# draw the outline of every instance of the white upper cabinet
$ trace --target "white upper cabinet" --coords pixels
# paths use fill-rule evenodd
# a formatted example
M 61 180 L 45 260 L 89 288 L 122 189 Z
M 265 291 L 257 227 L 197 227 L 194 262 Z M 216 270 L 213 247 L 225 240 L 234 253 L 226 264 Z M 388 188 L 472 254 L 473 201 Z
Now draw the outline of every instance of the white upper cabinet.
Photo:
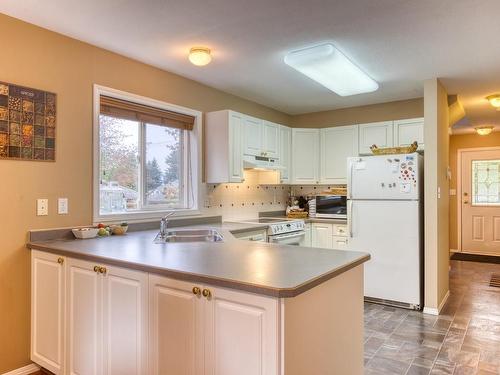
M 358 156 L 358 125 L 346 126 L 321 129 L 320 134 L 321 145 L 320 146 L 320 183 L 325 184 L 343 184 L 347 183 L 347 157 Z
M 211 112 L 206 114 L 205 132 L 205 151 L 206 183 L 221 183 L 234 182 L 238 183 L 244 181 L 243 172 L 243 138 L 244 124 L 243 115 L 232 111 L 225 110 L 223 111 Z
M 411 119 L 398 120 L 394 121 L 394 146 L 407 146 L 411 144 L 415 141 L 419 142 L 418 143 L 418 150 L 424 150 L 424 118 L 415 118 Z
M 279 158 L 279 125 L 271 122 L 247 116 L 243 116 L 244 130 L 244 155 L 261 156 Z
M 290 183 L 291 163 L 291 153 L 292 133 L 291 129 L 285 126 L 280 126 L 279 132 L 280 134 L 280 141 L 279 148 L 280 152 L 279 156 L 280 164 L 282 168 L 280 171 L 280 183 Z
M 297 184 L 315 184 L 319 183 L 319 129 L 310 129 L 294 128 L 292 131 L 292 183 Z
M 380 148 L 389 147 L 393 147 L 393 121 L 383 121 L 385 122 L 380 122 L 363 124 L 359 125 L 359 154 L 371 154 L 370 147 L 374 144 Z
M 263 156 L 263 133 L 264 135 L 263 126 L 263 121 L 259 119 L 243 115 L 244 132 L 244 154 L 246 155 Z
M 279 152 L 280 140 L 280 125 L 267 121 L 263 121 L 263 142 L 262 140 L 263 147 L 262 151 L 264 152 L 267 157 L 279 158 L 280 156 Z

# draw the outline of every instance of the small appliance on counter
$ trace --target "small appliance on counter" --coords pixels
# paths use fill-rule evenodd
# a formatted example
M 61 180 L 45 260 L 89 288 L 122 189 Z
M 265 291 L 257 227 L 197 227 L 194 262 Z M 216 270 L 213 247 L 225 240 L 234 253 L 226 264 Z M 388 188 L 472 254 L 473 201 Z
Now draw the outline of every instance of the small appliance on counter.
M 321 218 L 343 219 L 347 219 L 347 199 L 346 195 L 321 194 L 315 197 L 315 211 L 316 217 Z

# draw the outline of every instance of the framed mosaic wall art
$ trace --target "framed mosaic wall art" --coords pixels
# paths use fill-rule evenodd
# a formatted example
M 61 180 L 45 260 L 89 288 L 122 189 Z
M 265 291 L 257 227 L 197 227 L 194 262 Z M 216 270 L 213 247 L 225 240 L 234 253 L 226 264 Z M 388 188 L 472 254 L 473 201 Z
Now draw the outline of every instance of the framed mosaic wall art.
M 0 82 L 0 159 L 34 160 L 41 161 L 55 161 L 56 117 L 56 94 L 39 90 L 24 87 L 8 83 Z

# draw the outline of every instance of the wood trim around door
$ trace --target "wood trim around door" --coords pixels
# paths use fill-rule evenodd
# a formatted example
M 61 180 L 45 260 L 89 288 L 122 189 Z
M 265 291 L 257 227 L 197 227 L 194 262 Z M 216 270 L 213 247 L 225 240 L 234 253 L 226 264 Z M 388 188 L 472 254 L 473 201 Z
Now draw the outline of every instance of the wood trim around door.
M 463 253 L 462 244 L 462 181 L 462 175 L 461 171 L 462 163 L 462 153 L 466 152 L 479 151 L 500 151 L 500 146 L 498 147 L 485 147 L 463 148 L 457 149 L 457 163 L 456 167 L 457 173 L 456 189 L 457 219 L 457 248 L 458 252 Z

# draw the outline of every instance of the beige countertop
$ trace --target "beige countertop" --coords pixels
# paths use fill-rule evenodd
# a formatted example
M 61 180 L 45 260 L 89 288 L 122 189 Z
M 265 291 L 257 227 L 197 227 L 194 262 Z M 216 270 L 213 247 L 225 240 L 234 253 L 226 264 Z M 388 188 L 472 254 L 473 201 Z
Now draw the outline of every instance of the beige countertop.
M 188 226 L 174 229 L 199 227 L 216 229 L 224 238 L 223 242 L 209 243 L 178 243 L 158 244 L 152 243 L 158 230 L 149 230 L 132 232 L 125 235 L 83 240 L 71 239 L 57 239 L 30 242 L 27 246 L 32 249 L 40 250 L 76 258 L 129 268 L 179 279 L 238 289 L 275 297 L 293 297 L 369 260 L 368 253 L 283 245 L 238 240 L 231 234 L 267 228 L 267 226 L 259 224 L 225 223 L 213 223 L 204 225 Z

